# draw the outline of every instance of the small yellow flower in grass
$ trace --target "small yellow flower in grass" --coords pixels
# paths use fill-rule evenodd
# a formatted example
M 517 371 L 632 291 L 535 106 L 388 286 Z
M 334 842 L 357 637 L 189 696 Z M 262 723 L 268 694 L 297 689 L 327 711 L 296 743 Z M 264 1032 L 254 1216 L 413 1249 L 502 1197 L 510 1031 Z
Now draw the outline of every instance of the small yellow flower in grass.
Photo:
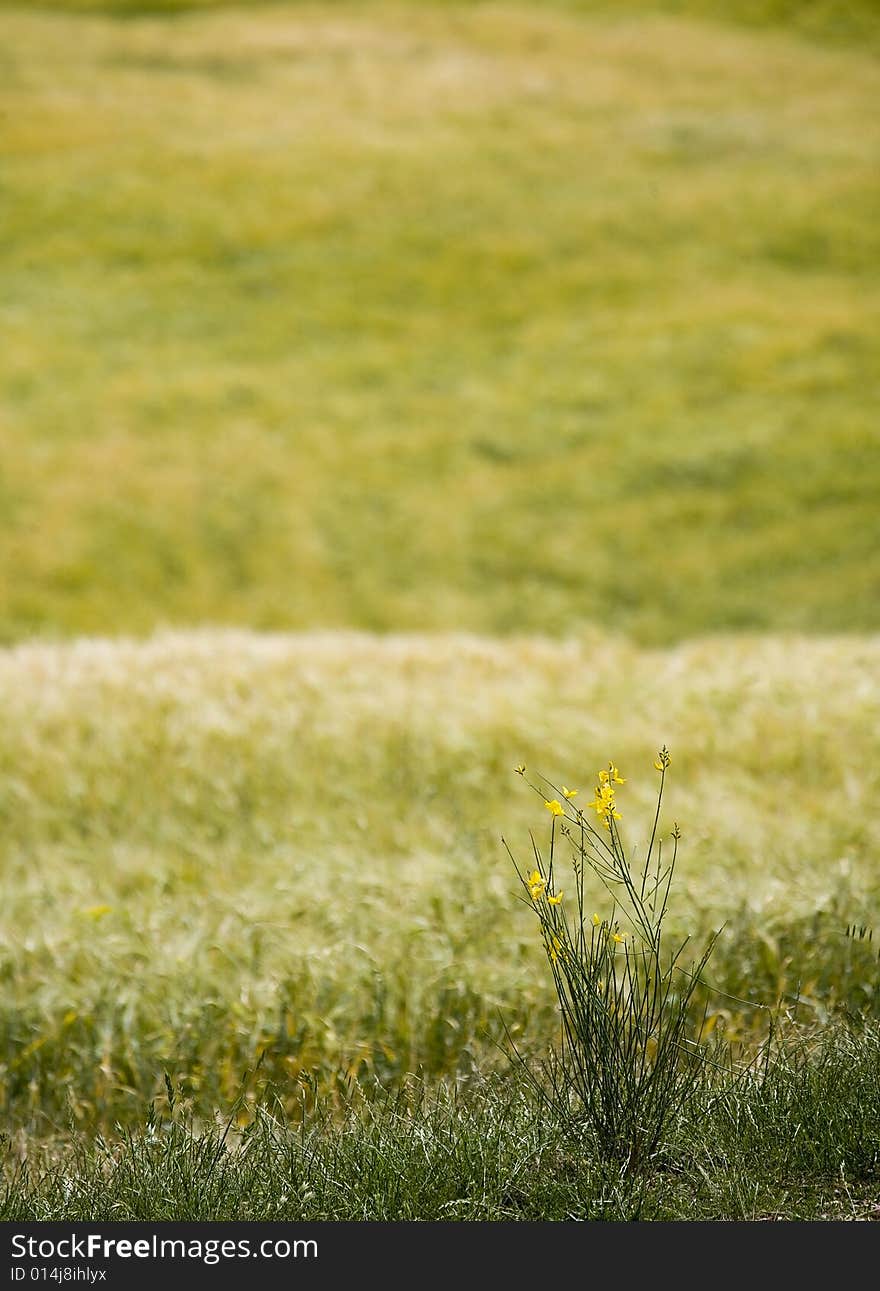
M 545 806 L 553 817 L 560 816 L 565 814 L 565 809 L 556 798 L 550 801 L 545 801 Z
M 557 936 L 553 936 L 549 948 L 549 952 L 550 958 L 553 963 L 556 963 L 558 958 L 558 953 L 562 948 L 562 944 L 560 938 Z
M 669 767 L 671 759 L 669 752 L 665 745 L 664 745 L 660 751 L 658 759 L 654 761 L 654 766 L 657 770 L 662 772 Z
M 594 927 L 599 927 L 602 922 L 598 913 L 594 913 L 592 917 L 592 923 Z
M 616 944 L 622 944 L 625 940 L 625 936 L 617 932 L 614 932 L 611 937 L 612 941 Z
M 579 790 L 575 789 L 571 789 L 565 786 L 564 785 L 562 791 L 565 798 L 569 800 L 576 796 Z
M 514 769 L 516 774 L 520 775 L 524 775 L 526 770 L 526 765 L 523 763 L 519 763 Z
M 564 891 L 560 891 L 558 894 L 552 895 L 548 895 L 547 899 L 549 905 L 557 905 L 561 903 L 564 895 Z
M 530 894 L 533 900 L 538 900 L 543 894 L 546 888 L 546 880 L 541 876 L 540 872 L 536 869 L 531 874 L 528 879 L 528 883 Z

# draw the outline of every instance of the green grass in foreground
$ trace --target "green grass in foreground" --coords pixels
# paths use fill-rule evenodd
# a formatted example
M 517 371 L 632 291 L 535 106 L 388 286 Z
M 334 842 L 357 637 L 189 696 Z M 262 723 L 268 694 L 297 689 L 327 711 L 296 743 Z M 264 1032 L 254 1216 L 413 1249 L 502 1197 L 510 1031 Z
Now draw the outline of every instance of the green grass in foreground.
M 802 41 L 786 7 L 740 6 L 782 21 L 761 33 L 716 21 L 723 8 L 690 4 L 682 15 L 534 6 L 379 3 L 245 7 L 124 21 L 20 7 L 0 11 L 3 225 L 0 241 L 0 638 L 149 631 L 166 624 L 566 633 L 597 617 L 646 641 L 663 642 L 712 629 L 876 630 L 880 622 L 877 440 L 879 67 L 864 42 Z
M 263 1076 L 294 1109 L 307 1079 L 331 1100 L 354 1076 L 391 1086 L 417 1071 L 432 1079 L 504 1066 L 502 1018 L 527 1054 L 544 1048 L 559 1027 L 551 979 L 501 836 L 519 856 L 528 855 L 530 829 L 544 830 L 547 814 L 513 771 L 519 761 L 588 795 L 597 769 L 612 756 L 628 781 L 618 792 L 626 846 L 644 849 L 650 830 L 659 743 L 673 750 L 662 828 L 683 830 L 674 904 L 674 929 L 699 939 L 728 920 L 711 963 L 711 981 L 734 996 L 771 1006 L 781 998 L 803 1024 L 827 1024 L 844 1009 L 873 1014 L 879 1005 L 876 947 L 845 937 L 847 923 L 876 925 L 880 738 L 880 643 L 875 639 L 715 638 L 654 652 L 599 634 L 573 641 L 313 634 L 294 636 L 204 632 L 145 641 L 23 645 L 0 653 L 0 844 L 5 892 L 0 920 L 0 1057 L 5 1125 L 38 1140 L 62 1133 L 69 1120 L 84 1131 L 138 1123 L 168 1071 L 195 1114 L 207 1118 L 233 1099 L 243 1072 L 265 1051 Z M 713 1024 L 746 1052 L 766 1035 L 766 1013 L 712 997 Z
M 589 1143 L 571 1134 L 513 1078 L 426 1087 L 413 1079 L 397 1095 L 367 1099 L 353 1086 L 342 1114 L 329 1117 L 319 1108 L 292 1125 L 271 1108 L 256 1109 L 241 1129 L 199 1124 L 179 1108 L 157 1106 L 147 1126 L 97 1141 L 74 1136 L 62 1145 L 7 1144 L 0 1184 L 0 1220 L 567 1220 L 806 1220 L 877 1219 L 880 1211 L 880 1037 L 876 1025 L 857 1030 L 827 1029 L 821 1038 L 776 1054 L 771 1063 L 734 1082 L 717 1081 L 673 1127 L 647 1170 L 631 1177 L 595 1156 Z

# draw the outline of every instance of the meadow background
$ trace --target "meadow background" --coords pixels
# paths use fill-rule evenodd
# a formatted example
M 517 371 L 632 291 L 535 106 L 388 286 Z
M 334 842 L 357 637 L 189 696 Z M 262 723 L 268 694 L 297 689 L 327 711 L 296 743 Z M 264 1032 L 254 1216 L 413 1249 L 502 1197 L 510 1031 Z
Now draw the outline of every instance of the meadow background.
M 800 1020 L 825 1024 L 842 1010 L 880 1013 L 876 953 L 845 930 L 877 920 L 880 847 L 880 291 L 880 17 L 873 2 L 412 3 L 3 3 L 0 17 L 0 1114 L 13 1158 L 141 1122 L 169 1073 L 182 1105 L 206 1123 L 236 1098 L 244 1071 L 265 1056 L 236 1116 L 244 1126 L 270 1084 L 283 1113 L 361 1082 L 461 1078 L 504 1068 L 503 1026 L 535 1053 L 556 1034 L 553 982 L 500 837 L 525 857 L 547 814 L 512 771 L 518 762 L 588 794 L 610 757 L 624 773 L 622 830 L 635 849 L 649 834 L 660 744 L 673 751 L 664 822 L 683 827 L 674 921 L 697 939 L 726 921 L 713 968 L 720 987 L 753 1001 L 788 1000 Z M 736 1045 L 756 1039 L 764 1016 L 718 996 L 712 1016 Z

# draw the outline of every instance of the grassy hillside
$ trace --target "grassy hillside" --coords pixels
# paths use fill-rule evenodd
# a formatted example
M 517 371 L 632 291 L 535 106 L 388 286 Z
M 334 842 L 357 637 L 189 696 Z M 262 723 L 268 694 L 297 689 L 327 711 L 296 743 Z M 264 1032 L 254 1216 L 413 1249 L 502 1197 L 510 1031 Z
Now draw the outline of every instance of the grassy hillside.
M 647 843 L 657 778 L 651 763 L 664 740 L 673 756 L 662 829 L 683 828 L 673 920 L 696 940 L 728 920 L 711 973 L 716 986 L 764 1004 L 800 992 L 799 1021 L 823 1022 L 841 1003 L 872 1012 L 880 1000 L 876 948 L 846 941 L 847 922 L 876 923 L 880 738 L 880 640 L 708 639 L 658 653 L 600 635 L 562 644 L 535 638 L 500 643 L 469 637 L 199 633 L 135 642 L 23 645 L 0 654 L 0 857 L 5 882 L 0 931 L 0 1077 L 6 1121 L 43 1135 L 72 1117 L 84 1127 L 140 1116 L 167 1069 L 205 1116 L 234 1095 L 245 1067 L 267 1048 L 267 1070 L 294 1101 L 300 1078 L 315 1072 L 324 1086 L 355 1072 L 389 1081 L 416 1070 L 439 1074 L 499 1064 L 500 1008 L 525 1048 L 544 1043 L 555 1028 L 551 980 L 501 836 L 522 861 L 530 856 L 529 830 L 545 844 L 548 814 L 512 768 L 519 762 L 589 796 L 598 770 L 612 757 L 628 782 L 618 790 L 622 830 L 633 849 Z M 718 996 L 710 1007 L 743 1040 L 766 1018 Z
M 880 452 L 877 445 L 880 69 L 862 44 L 806 43 L 786 21 L 760 32 L 707 20 L 693 4 L 681 16 L 549 7 L 394 5 L 382 3 L 229 8 L 128 21 L 12 7 L 0 12 L 0 89 L 3 235 L 0 239 L 0 636 L 143 633 L 159 626 L 200 624 L 567 634 L 595 620 L 654 644 L 715 630 L 875 631 L 880 623 Z

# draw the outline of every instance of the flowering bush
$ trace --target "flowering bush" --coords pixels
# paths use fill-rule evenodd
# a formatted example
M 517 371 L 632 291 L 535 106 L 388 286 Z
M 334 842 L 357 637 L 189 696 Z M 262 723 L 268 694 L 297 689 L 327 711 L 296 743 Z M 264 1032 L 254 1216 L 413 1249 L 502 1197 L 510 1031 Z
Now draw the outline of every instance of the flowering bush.
M 664 745 L 654 765 L 660 775 L 653 825 L 643 861 L 637 868 L 629 861 L 620 832 L 617 789 L 627 782 L 612 762 L 598 772 L 594 797 L 585 810 L 575 805 L 578 789 L 528 780 L 524 764 L 515 769 L 542 799 L 550 817 L 549 845 L 544 855 L 532 837 L 533 860 L 522 870 L 505 842 L 521 882 L 524 899 L 537 918 L 557 994 L 561 1016 L 561 1045 L 537 1074 L 529 1068 L 530 1077 L 558 1114 L 579 1134 L 589 1134 L 597 1150 L 628 1173 L 640 1169 L 656 1150 L 670 1119 L 679 1113 L 700 1085 L 709 1058 L 699 1039 L 702 1023 L 694 1020 L 694 995 L 718 934 L 713 935 L 695 962 L 683 963 L 686 941 L 669 948 L 663 935 L 680 834 L 677 824 L 671 830 L 671 856 L 666 860 L 659 831 L 662 796 L 671 756 Z M 561 851 L 565 851 L 570 877 L 563 888 L 559 880 Z M 604 916 L 592 908 L 605 903 Z

